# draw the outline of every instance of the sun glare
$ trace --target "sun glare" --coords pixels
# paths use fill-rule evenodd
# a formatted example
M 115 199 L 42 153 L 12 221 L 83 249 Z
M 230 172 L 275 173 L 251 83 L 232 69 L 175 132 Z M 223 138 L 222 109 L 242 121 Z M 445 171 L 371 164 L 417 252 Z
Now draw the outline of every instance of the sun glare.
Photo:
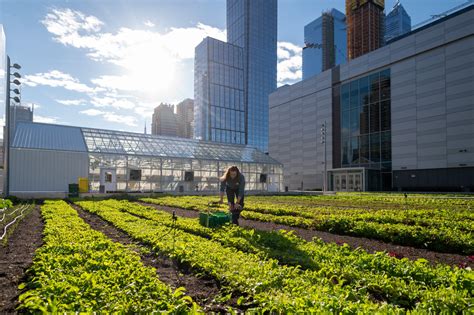
M 173 87 L 174 83 L 176 67 L 176 60 L 165 48 L 161 46 L 145 44 L 134 47 L 123 61 L 124 63 L 124 67 L 129 70 L 126 74 L 131 85 L 135 87 L 135 90 L 139 91 L 148 95 L 153 95 L 162 91 L 166 91 Z

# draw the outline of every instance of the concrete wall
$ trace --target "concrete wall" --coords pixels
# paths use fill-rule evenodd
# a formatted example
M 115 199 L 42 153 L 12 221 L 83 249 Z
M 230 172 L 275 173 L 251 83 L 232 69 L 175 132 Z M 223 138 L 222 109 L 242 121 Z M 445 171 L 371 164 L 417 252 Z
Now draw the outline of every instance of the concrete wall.
M 85 153 L 45 150 L 24 149 L 12 148 L 10 155 L 11 160 L 10 169 L 10 193 L 13 195 L 22 195 L 26 192 L 32 192 L 50 194 L 53 192 L 67 192 L 69 183 L 77 183 L 79 177 L 88 177 L 88 155 Z
M 319 75 L 293 85 L 282 87 L 270 95 L 269 102 L 269 129 L 270 135 L 269 154 L 284 165 L 284 186 L 288 186 L 289 190 L 300 189 L 303 181 L 303 189 L 321 189 L 323 182 L 324 158 L 324 145 L 320 144 L 321 126 L 326 119 L 327 125 L 327 161 L 328 169 L 332 168 L 332 138 L 331 134 L 332 124 L 332 75 L 330 70 Z
M 392 146 L 393 170 L 463 167 L 474 166 L 474 36 L 471 35 L 442 46 L 434 48 L 407 59 L 392 66 Z
M 284 164 L 284 184 L 291 189 L 299 189 L 303 181 L 305 189 L 322 188 L 323 151 L 320 141 L 320 127 L 325 118 L 331 128 L 331 107 L 332 101 L 331 84 L 348 82 L 387 67 L 391 69 L 392 167 L 394 171 L 405 170 L 422 170 L 463 167 L 468 168 L 474 166 L 474 10 L 471 8 L 409 35 L 377 50 L 350 61 L 334 71 L 327 71 L 291 86 L 282 86 L 270 96 L 270 140 L 269 151 L 271 155 Z M 331 132 L 328 132 L 328 170 L 332 165 L 332 145 Z
M 392 127 L 392 170 L 421 169 L 429 169 L 474 166 L 474 10 L 470 10 L 447 20 L 431 26 L 345 64 L 340 66 L 341 81 L 348 81 L 385 67 L 391 67 L 391 105 Z

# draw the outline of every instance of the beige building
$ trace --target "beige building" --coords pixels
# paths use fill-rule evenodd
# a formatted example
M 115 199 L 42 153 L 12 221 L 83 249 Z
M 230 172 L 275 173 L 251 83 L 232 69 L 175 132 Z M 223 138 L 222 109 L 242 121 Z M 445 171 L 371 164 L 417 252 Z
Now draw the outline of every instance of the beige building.
M 162 103 L 154 109 L 154 112 L 152 118 L 152 135 L 172 136 L 177 137 L 178 135 L 178 121 L 175 113 L 174 112 L 174 106 L 172 105 Z
M 176 106 L 177 108 L 178 133 L 178 137 L 193 139 L 194 113 L 194 100 L 190 99 L 185 99 Z

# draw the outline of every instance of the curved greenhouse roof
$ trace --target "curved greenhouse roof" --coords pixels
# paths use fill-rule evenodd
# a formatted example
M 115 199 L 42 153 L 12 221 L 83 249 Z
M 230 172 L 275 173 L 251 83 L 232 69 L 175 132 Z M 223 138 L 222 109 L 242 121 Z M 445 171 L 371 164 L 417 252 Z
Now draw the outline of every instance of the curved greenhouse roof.
M 146 156 L 184 158 L 206 160 L 237 161 L 241 162 L 275 164 L 282 164 L 255 148 L 249 146 L 209 142 L 191 139 L 179 138 L 110 130 L 75 127 L 60 125 L 37 123 L 21 122 L 17 125 L 12 147 L 17 148 L 37 149 L 94 153 Z

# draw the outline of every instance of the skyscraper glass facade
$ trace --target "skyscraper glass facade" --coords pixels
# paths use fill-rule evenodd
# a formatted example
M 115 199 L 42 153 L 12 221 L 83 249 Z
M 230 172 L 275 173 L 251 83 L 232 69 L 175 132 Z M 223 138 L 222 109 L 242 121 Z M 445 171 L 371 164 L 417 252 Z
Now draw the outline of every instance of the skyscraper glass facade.
M 411 31 L 411 19 L 410 17 L 404 8 L 399 2 L 390 13 L 386 16 L 385 21 L 385 40 L 386 42 L 390 40 L 400 36 Z
M 390 184 L 392 167 L 391 158 L 391 125 L 390 84 L 390 68 L 343 84 L 340 89 L 341 135 L 341 167 L 364 167 L 380 171 L 380 181 L 374 181 L 386 186 Z
M 227 42 L 243 48 L 244 86 L 245 127 L 246 139 L 247 144 L 258 148 L 264 152 L 268 152 L 268 95 L 276 89 L 277 67 L 277 0 L 227 0 Z
M 242 48 L 208 37 L 196 47 L 195 56 L 195 137 L 204 140 L 240 144 L 245 144 L 245 123 L 244 90 L 243 55 Z
M 333 9 L 328 12 L 323 13 L 321 17 L 306 25 L 304 29 L 304 40 L 307 48 L 303 49 L 303 80 L 320 73 L 337 65 L 346 62 L 347 39 L 346 34 L 346 19 L 345 15 L 336 9 Z

